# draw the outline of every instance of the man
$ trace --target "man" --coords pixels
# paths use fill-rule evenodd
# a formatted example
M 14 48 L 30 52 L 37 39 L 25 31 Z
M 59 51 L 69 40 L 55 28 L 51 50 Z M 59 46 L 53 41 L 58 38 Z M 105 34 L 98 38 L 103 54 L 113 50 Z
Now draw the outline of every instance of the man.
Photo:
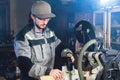
M 60 39 L 58 39 L 55 35 L 53 31 L 52 31 L 47 27 L 46 26 L 50 19 L 54 17 L 55 17 L 55 13 L 54 15 L 51 11 L 51 7 L 47 2 L 43 1 L 36 1 L 32 6 L 31 10 L 31 14 L 30 16 L 33 22 L 28 24 L 28 25 L 21 30 L 16 36 L 14 42 L 14 47 L 17 59 L 18 67 L 19 67 L 21 71 L 21 76 L 20 74 L 21 80 L 40 80 L 38 79 L 45 80 L 47 78 L 49 78 L 49 80 L 62 80 L 64 76 L 63 72 L 61 70 L 57 69 L 53 69 L 55 56 L 55 48 L 61 43 Z M 67 53 L 71 53 L 72 52 L 68 49 L 64 49 L 65 56 Z M 71 58 L 73 62 L 74 60 L 74 58 L 71 54 Z

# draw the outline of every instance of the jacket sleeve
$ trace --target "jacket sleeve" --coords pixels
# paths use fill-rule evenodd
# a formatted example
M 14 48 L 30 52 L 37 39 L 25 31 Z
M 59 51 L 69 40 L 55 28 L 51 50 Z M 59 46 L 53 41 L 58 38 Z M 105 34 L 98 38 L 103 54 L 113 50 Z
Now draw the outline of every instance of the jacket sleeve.
M 68 48 L 63 49 L 61 53 L 61 57 L 71 57 L 73 55 L 73 52 Z M 69 54 L 68 53 L 69 53 Z M 67 55 L 68 54 L 68 55 Z
M 31 58 L 31 50 L 29 45 L 29 41 L 28 43 L 27 39 L 23 39 L 23 40 L 19 38 L 17 38 L 19 39 L 15 38 L 14 43 L 14 48 L 17 59 L 18 66 L 23 74 L 25 74 L 29 76 L 29 77 L 33 77 L 38 79 L 39 77 L 46 74 L 46 75 L 49 74 L 49 73 L 51 69 L 48 68 L 44 66 L 40 66 L 42 65 L 32 63 Z
M 67 53 L 69 53 L 73 54 L 73 53 L 69 46 L 64 44 L 62 41 L 59 45 L 59 46 L 61 50 L 61 57 L 65 57 Z

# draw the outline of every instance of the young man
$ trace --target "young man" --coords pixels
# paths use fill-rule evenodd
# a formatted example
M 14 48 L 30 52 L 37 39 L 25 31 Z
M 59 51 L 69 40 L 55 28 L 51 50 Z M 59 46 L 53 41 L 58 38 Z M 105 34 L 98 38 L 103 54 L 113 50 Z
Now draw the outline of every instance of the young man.
M 55 35 L 53 31 L 52 31 L 47 27 L 46 27 L 48 23 L 51 18 L 55 17 L 55 13 L 54 15 L 51 11 L 51 7 L 47 2 L 43 1 L 36 1 L 32 6 L 31 11 L 31 15 L 30 15 L 33 22 L 28 24 L 28 25 L 21 30 L 16 36 L 14 41 L 14 47 L 17 59 L 18 67 L 19 67 L 21 71 L 21 76 L 20 74 L 21 80 L 40 80 L 38 79 L 44 80 L 49 78 L 49 80 L 62 80 L 64 76 L 63 72 L 61 70 L 57 69 L 53 69 L 55 56 L 55 48 L 61 43 L 60 39 L 58 39 Z M 64 54 L 71 53 L 72 52 L 68 49 L 64 50 Z M 72 55 L 71 57 L 72 61 L 74 61 L 74 57 Z

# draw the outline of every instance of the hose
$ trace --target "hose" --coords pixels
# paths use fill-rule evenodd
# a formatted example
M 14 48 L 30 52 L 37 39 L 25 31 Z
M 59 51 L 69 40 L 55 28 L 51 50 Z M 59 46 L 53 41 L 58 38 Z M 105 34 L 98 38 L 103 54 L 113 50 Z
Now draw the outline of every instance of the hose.
M 89 41 L 85 44 L 80 52 L 79 56 L 78 57 L 78 72 L 80 79 L 80 80 L 84 80 L 82 68 L 82 60 L 84 52 L 92 45 L 96 43 L 97 41 L 94 39 L 93 39 Z

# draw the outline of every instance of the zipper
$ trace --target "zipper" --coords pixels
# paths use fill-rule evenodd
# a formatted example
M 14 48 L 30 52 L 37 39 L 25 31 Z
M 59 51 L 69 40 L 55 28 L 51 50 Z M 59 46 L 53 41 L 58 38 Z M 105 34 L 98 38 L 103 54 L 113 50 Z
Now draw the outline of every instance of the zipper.
M 44 58 L 43 50 L 42 45 L 40 45 L 42 54 L 42 58 Z
M 50 48 L 51 56 L 52 58 L 52 49 L 51 44 L 49 44 Z

